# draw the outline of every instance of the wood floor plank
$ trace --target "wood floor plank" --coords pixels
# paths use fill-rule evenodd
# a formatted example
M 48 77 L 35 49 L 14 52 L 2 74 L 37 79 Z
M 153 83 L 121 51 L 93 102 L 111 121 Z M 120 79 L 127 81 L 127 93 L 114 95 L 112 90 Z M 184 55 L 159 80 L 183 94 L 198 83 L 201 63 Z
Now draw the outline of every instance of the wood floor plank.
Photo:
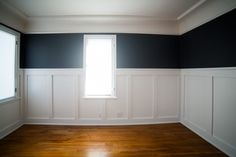
M 130 126 L 59 126 L 37 125 L 25 125 L 0 141 L 0 157 L 226 157 L 226 155 L 211 145 L 194 133 L 179 123 L 174 123 L 172 124 L 144 125 Z

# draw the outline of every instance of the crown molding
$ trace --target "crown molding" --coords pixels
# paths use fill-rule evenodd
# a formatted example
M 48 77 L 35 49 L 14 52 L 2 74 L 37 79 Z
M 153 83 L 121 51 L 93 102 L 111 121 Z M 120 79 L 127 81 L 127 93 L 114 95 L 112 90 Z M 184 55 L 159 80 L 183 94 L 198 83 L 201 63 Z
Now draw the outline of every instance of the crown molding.
M 17 15 L 26 21 L 27 21 L 28 16 L 26 16 L 23 12 L 16 8 L 12 6 L 8 3 L 5 1 L 0 1 L 0 4 L 7 8 L 8 10 Z
M 88 16 L 90 17 L 83 17 L 77 18 L 79 17 L 51 18 L 53 17 L 47 18 L 40 18 L 34 19 L 36 18 L 29 19 L 30 25 L 27 25 L 26 30 L 27 33 L 133 33 L 154 34 L 161 34 L 178 35 L 178 28 L 177 30 L 178 23 L 175 21 L 164 21 L 156 20 L 152 18 L 145 18 L 129 16 L 98 16 L 94 17 Z
M 178 23 L 179 33 L 179 35 L 181 35 L 190 31 L 212 20 L 226 13 L 231 11 L 236 8 L 236 1 L 234 0 L 223 0 L 225 1 L 219 0 L 216 0 L 212 1 L 207 1 L 197 9 L 193 10 L 187 15 L 181 18 Z
M 180 20 L 184 17 L 186 16 L 193 11 L 199 7 L 204 3 L 207 1 L 205 0 L 201 0 L 195 4 L 184 12 L 178 16 L 176 20 Z
M 0 1 L 0 23 L 1 23 L 8 26 L 13 28 L 19 31 L 24 32 L 25 32 L 25 26 L 27 22 L 27 21 L 24 15 L 23 15 L 19 12 L 17 11 L 13 8 L 7 5 L 4 1 Z

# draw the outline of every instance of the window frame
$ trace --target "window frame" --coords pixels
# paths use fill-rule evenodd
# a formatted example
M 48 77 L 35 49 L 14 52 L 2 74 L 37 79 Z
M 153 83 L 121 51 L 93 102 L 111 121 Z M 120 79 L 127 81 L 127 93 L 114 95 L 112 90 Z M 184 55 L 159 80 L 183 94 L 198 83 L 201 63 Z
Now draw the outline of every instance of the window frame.
M 8 103 L 19 99 L 19 77 L 18 79 L 19 71 L 18 73 L 19 69 L 19 63 L 20 47 L 20 33 L 1 24 L 0 25 L 0 30 L 4 32 L 8 33 L 15 36 L 16 41 L 15 46 L 15 66 L 14 79 L 15 77 L 14 83 L 15 93 L 14 91 L 14 96 L 3 99 L 0 99 L 0 104 Z
M 85 34 L 83 40 L 83 98 L 88 99 L 114 99 L 118 98 L 116 96 L 116 35 L 112 34 Z M 86 47 L 88 39 L 105 39 L 103 38 L 107 38 L 112 40 L 112 87 L 113 89 L 111 95 L 86 95 L 85 91 L 86 79 Z

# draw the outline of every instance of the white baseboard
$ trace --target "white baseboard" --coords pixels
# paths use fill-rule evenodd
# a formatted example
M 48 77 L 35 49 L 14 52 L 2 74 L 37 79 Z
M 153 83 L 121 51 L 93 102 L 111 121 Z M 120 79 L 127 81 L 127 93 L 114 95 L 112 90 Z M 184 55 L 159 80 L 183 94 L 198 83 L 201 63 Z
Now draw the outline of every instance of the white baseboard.
M 137 119 L 129 120 L 125 119 L 115 120 L 72 120 L 54 119 L 26 119 L 24 123 L 24 124 L 28 124 L 45 125 L 67 125 L 86 126 L 98 126 L 117 125 L 141 125 L 154 124 L 173 123 L 180 123 L 179 118 L 169 118 L 164 119 L 158 119 L 160 120 L 154 119 Z
M 0 139 L 4 138 L 5 137 L 14 131 L 21 127 L 24 123 L 20 120 L 21 121 L 17 121 L 17 122 L 7 126 L 7 127 L 4 128 L 0 130 Z
M 235 157 L 236 155 L 236 150 L 229 145 L 225 143 L 222 141 L 221 141 L 215 137 L 210 135 L 211 134 L 208 134 L 201 129 L 190 123 L 185 120 L 181 121 L 181 123 L 182 124 L 198 135 L 208 142 L 210 143 L 231 157 Z

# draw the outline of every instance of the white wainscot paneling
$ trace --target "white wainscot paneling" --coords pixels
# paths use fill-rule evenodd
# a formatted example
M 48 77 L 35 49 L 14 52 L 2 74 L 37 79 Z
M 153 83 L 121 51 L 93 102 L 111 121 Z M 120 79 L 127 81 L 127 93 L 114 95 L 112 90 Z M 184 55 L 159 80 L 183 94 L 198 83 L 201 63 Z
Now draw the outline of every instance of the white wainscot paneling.
M 18 128 L 23 125 L 23 100 L 21 96 L 22 96 L 23 90 L 22 86 L 23 84 L 23 71 L 19 70 L 18 72 L 18 76 L 17 85 L 16 87 L 18 92 L 16 94 L 16 98 L 10 99 L 11 100 L 2 101 L 0 104 L 0 139 L 1 139 L 9 134 Z M 1 91 L 1 86 L 0 89 Z
M 118 75 L 116 79 L 117 83 L 116 84 L 116 92 L 117 98 L 115 99 L 107 100 L 106 107 L 106 115 L 107 119 L 127 119 L 128 117 L 128 76 L 123 75 Z
M 120 69 L 116 70 L 116 98 L 85 98 L 83 89 L 84 79 L 82 69 L 25 69 L 25 101 L 26 121 L 27 123 L 54 124 L 100 124 L 135 124 L 169 122 L 177 122 L 179 115 L 178 98 L 179 70 L 167 69 Z M 159 108 L 158 112 L 159 118 L 157 115 L 157 103 Z M 157 80 L 159 80 L 159 85 L 157 85 Z
M 106 100 L 102 99 L 97 98 L 99 99 L 83 98 L 81 99 L 80 100 L 79 117 L 82 120 L 100 120 L 104 118 L 103 113 L 104 115 L 104 109 L 105 101 Z
M 54 75 L 53 78 L 53 113 L 54 119 L 75 119 L 76 117 L 76 99 L 76 77 L 72 75 Z
M 181 70 L 182 83 L 182 87 L 181 96 L 183 100 L 181 104 L 183 113 L 184 120 L 182 120 L 182 123 L 224 152 L 228 155 L 234 157 L 236 156 L 236 134 L 235 136 L 236 128 L 235 122 L 236 116 L 235 112 L 236 110 L 236 68 L 232 67 L 233 68 L 219 68 L 197 69 L 187 69 Z
M 21 118 L 21 114 L 20 116 L 21 111 L 20 104 L 20 100 L 15 100 L 17 101 L 1 104 L 0 105 L 0 139 L 4 137 L 10 133 L 11 132 L 18 128 L 18 127 L 22 125 Z
M 26 98 L 27 102 L 27 106 L 26 110 L 27 114 L 27 118 L 36 119 L 47 119 L 51 117 L 52 115 L 52 80 L 50 75 L 28 75 L 27 78 L 27 94 Z
M 179 102 L 179 91 L 180 93 L 179 86 L 180 82 L 179 76 L 158 76 L 157 87 L 157 101 L 158 107 L 157 105 L 158 118 L 179 118 L 179 107 L 180 109 Z
M 185 76 L 185 100 L 184 117 L 186 121 L 190 123 L 196 127 L 209 134 L 211 134 L 212 120 L 212 77 L 202 76 Z
M 0 129 L 3 128 L 7 127 L 10 124 L 12 124 L 20 120 L 20 108 L 19 101 L 16 101 L 14 102 L 3 104 L 0 105 L 0 119 L 1 117 L 0 124 Z
M 236 156 L 236 76 L 235 78 L 225 77 L 215 77 L 214 80 L 214 113 L 213 118 L 214 116 L 213 131 L 213 136 L 219 140 L 230 146 L 230 147 L 234 149 Z
M 154 77 L 152 76 L 139 75 L 136 75 L 132 76 L 132 83 L 131 87 L 132 87 L 131 91 L 132 95 L 132 117 L 135 119 L 152 119 L 154 115 Z

